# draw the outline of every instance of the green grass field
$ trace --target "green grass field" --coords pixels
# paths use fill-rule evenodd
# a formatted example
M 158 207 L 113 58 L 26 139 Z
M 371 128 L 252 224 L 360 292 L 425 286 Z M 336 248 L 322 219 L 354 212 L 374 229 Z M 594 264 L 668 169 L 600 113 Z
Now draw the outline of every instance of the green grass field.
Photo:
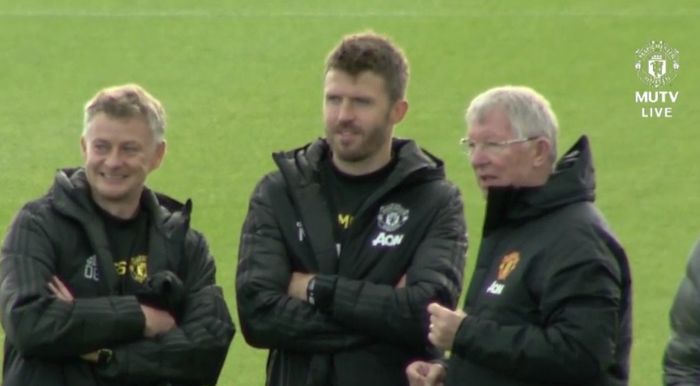
M 686 257 L 700 229 L 699 170 L 693 172 L 699 141 L 696 131 L 700 116 L 700 44 L 700 4 L 693 0 L 666 2 L 651 1 L 455 1 L 299 1 L 277 0 L 256 2 L 163 0 L 142 1 L 26 0 L 0 3 L 0 187 L 0 224 L 4 229 L 22 204 L 46 191 L 57 168 L 81 163 L 78 144 L 84 102 L 101 87 L 128 82 L 139 82 L 164 102 L 169 115 L 169 153 L 162 168 L 151 176 L 150 185 L 180 199 L 191 197 L 195 205 L 193 225 L 206 234 L 218 263 L 218 277 L 235 315 L 234 282 L 239 233 L 253 185 L 272 166 L 270 152 L 300 146 L 321 134 L 321 83 L 325 55 L 344 34 L 369 29 L 390 35 L 404 48 L 412 65 L 409 92 L 410 112 L 397 129 L 398 136 L 411 137 L 447 162 L 449 177 L 463 189 L 471 238 L 467 279 L 478 249 L 484 205 L 465 159 L 456 143 L 463 134 L 462 113 L 467 101 L 481 90 L 500 84 L 527 84 L 549 97 L 561 123 L 560 149 L 566 149 L 583 132 L 591 137 L 597 170 L 599 204 L 628 251 L 634 275 L 634 340 L 631 386 L 659 385 L 661 377 L 661 357 L 668 334 L 668 309 L 684 269 Z M 680 92 L 671 118 L 642 118 L 633 93 L 649 89 L 634 73 L 635 51 L 653 40 L 663 40 L 680 52 L 681 69 L 674 83 L 662 89 Z M 220 381 L 221 385 L 263 385 L 266 352 L 249 347 L 239 333 L 235 338 Z

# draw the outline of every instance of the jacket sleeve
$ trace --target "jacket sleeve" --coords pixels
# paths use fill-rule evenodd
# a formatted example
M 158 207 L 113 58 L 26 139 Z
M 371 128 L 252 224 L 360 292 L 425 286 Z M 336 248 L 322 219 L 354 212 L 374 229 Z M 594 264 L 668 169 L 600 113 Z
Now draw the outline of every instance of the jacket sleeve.
M 367 339 L 334 321 L 332 317 L 321 312 L 306 302 L 287 296 L 287 289 L 292 273 L 290 258 L 272 207 L 270 193 L 273 183 L 269 176 L 261 181 L 256 188 L 251 199 L 249 209 L 241 234 L 236 282 L 238 312 L 242 332 L 248 343 L 255 347 L 283 349 L 315 353 L 340 351 L 365 344 Z
M 195 382 L 201 384 L 215 384 L 222 367 L 235 331 L 231 318 L 220 287 L 215 285 L 215 264 L 204 238 L 198 233 L 191 230 L 187 235 L 185 256 L 188 261 L 184 283 L 187 292 L 185 296 L 182 314 L 175 329 L 152 339 L 145 338 L 131 343 L 113 347 L 113 358 L 108 364 L 98 367 L 101 375 L 108 378 L 115 378 L 125 382 L 148 382 L 166 379 L 176 382 Z
M 360 280 L 338 277 L 333 295 L 333 301 L 329 308 L 333 317 L 347 325 L 379 339 L 411 347 L 424 347 L 427 343 L 427 329 L 428 323 L 427 305 L 434 301 L 451 308 L 456 307 L 461 289 L 467 245 L 467 237 L 461 196 L 457 188 L 450 185 L 439 206 L 439 210 L 432 219 L 428 227 L 428 231 L 416 250 L 406 273 L 406 286 L 402 288 Z
M 143 335 L 144 317 L 135 296 L 119 296 L 92 298 L 77 298 L 71 303 L 59 300 L 47 290 L 47 284 L 52 276 L 56 274 L 56 258 L 49 230 L 56 226 L 51 218 L 40 217 L 30 204 L 21 210 L 15 218 L 4 241 L 0 258 L 0 306 L 2 310 L 2 324 L 8 340 L 23 356 L 40 358 L 46 360 L 66 360 L 96 349 L 136 339 Z
M 542 322 L 535 324 L 502 324 L 495 321 L 467 315 L 459 328 L 451 352 L 482 366 L 534 383 L 585 384 L 608 369 L 614 359 L 615 344 L 619 329 L 619 305 L 621 301 L 621 286 L 620 269 L 611 253 L 601 240 L 596 238 L 590 241 L 568 243 L 567 247 L 553 248 L 547 259 L 539 262 L 538 269 L 548 270 L 543 279 L 541 292 L 538 296 Z
M 667 346 L 664 358 L 664 384 L 670 386 L 676 386 L 697 385 L 700 375 L 700 324 L 700 262 L 700 242 L 698 242 L 690 256 L 685 277 L 681 282 L 670 312 L 671 330 L 672 334 Z

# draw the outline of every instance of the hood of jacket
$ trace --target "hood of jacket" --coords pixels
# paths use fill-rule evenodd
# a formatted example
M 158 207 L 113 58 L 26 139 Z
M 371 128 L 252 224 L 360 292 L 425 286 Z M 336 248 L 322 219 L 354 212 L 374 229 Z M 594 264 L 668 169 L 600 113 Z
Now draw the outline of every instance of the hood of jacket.
M 556 209 L 575 202 L 594 201 L 595 197 L 595 174 L 589 142 L 587 136 L 582 136 L 560 159 L 556 164 L 553 172 L 545 184 L 537 187 L 526 187 L 518 188 L 514 187 L 490 188 L 488 193 L 486 214 L 484 225 L 484 234 L 505 224 L 525 222 L 530 219 L 539 217 Z
M 444 165 L 443 161 L 419 147 L 413 140 L 392 138 L 392 150 L 397 160 L 396 166 L 387 178 L 386 185 L 389 189 L 401 184 L 416 180 L 421 181 L 437 179 L 441 179 L 445 177 Z M 318 177 L 321 161 L 330 154 L 330 147 L 325 139 L 320 138 L 313 142 L 289 151 L 274 153 L 273 158 L 288 183 L 302 187 L 309 184 L 318 182 Z
M 49 191 L 49 196 L 53 207 L 64 215 L 85 223 L 90 221 L 96 215 L 89 185 L 84 168 L 65 168 L 57 171 L 53 185 Z M 184 224 L 189 225 L 192 203 L 189 199 L 183 204 L 174 199 L 162 194 L 154 192 L 145 187 L 142 196 L 142 202 L 152 217 L 157 228 L 168 234 L 174 229 Z

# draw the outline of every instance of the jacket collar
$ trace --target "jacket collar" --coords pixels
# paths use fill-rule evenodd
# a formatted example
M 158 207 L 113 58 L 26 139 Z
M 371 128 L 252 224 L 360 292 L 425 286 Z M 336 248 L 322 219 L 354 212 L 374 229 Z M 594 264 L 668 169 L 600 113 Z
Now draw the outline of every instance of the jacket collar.
M 332 274 L 337 272 L 338 257 L 333 232 L 333 216 L 328 201 L 324 197 L 324 190 L 321 185 L 320 172 L 320 163 L 330 152 L 329 146 L 323 138 L 297 149 L 273 154 L 273 158 L 277 164 L 288 188 L 289 193 L 297 208 L 301 220 L 307 230 L 307 236 L 314 254 L 314 258 L 307 257 L 306 265 L 318 272 Z M 444 178 L 444 172 L 442 161 L 419 149 L 414 141 L 394 139 L 392 145 L 398 161 L 384 183 L 359 208 L 356 215 L 360 216 L 365 212 L 387 193 L 396 187 L 411 183 Z
M 114 261 L 100 216 L 96 212 L 90 198 L 90 191 L 84 169 L 80 168 L 59 170 L 48 196 L 53 208 L 63 215 L 74 219 L 81 224 L 96 255 L 100 269 L 100 294 L 104 296 L 115 293 L 118 282 L 117 274 L 113 264 Z M 190 199 L 184 205 L 166 196 L 157 194 L 145 188 L 143 199 L 144 205 L 150 216 L 149 247 L 149 255 L 168 256 L 169 252 L 168 245 L 170 240 L 178 240 L 187 230 L 189 226 L 189 216 L 192 205 Z M 157 258 L 153 261 L 162 261 L 162 258 Z
M 587 136 L 582 136 L 561 158 L 557 163 L 554 171 L 545 184 L 537 187 L 517 188 L 513 187 L 489 188 L 484 228 L 484 233 L 509 223 L 517 223 L 541 216 L 563 206 L 576 202 L 595 201 L 595 174 L 589 142 Z
M 53 207 L 64 215 L 68 216 L 82 222 L 86 222 L 97 215 L 94 209 L 84 168 L 67 168 L 57 171 L 54 183 L 49 193 Z M 183 224 L 189 225 L 192 203 L 189 199 L 183 204 L 172 198 L 152 191 L 146 187 L 143 192 L 142 201 L 146 209 L 153 220 L 153 224 L 165 234 L 171 233 L 173 229 Z
M 396 166 L 387 179 L 387 184 L 394 186 L 400 183 L 409 176 L 420 171 L 422 177 L 430 179 L 439 179 L 445 176 L 443 161 L 421 148 L 412 140 L 392 138 L 392 149 L 398 159 Z M 321 161 L 330 154 L 330 147 L 325 139 L 320 138 L 313 142 L 289 151 L 274 153 L 273 157 L 283 175 L 295 174 L 302 179 L 296 182 L 302 185 L 317 182 Z

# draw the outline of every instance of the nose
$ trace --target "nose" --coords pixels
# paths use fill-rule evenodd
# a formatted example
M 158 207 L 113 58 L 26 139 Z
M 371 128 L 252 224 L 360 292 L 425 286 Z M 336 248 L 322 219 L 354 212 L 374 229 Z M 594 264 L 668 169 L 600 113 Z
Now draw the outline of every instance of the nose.
M 475 146 L 471 151 L 469 156 L 471 165 L 476 168 L 486 165 L 489 161 L 489 157 L 487 153 L 483 149 L 481 146 Z
M 350 99 L 346 98 L 342 102 L 339 107 L 338 118 L 339 122 L 343 123 L 348 122 L 352 122 L 354 119 L 354 112 L 352 104 Z
M 120 155 L 120 153 L 118 149 L 112 149 L 107 155 L 105 158 L 104 163 L 107 167 L 117 167 L 121 165 L 122 159 Z

